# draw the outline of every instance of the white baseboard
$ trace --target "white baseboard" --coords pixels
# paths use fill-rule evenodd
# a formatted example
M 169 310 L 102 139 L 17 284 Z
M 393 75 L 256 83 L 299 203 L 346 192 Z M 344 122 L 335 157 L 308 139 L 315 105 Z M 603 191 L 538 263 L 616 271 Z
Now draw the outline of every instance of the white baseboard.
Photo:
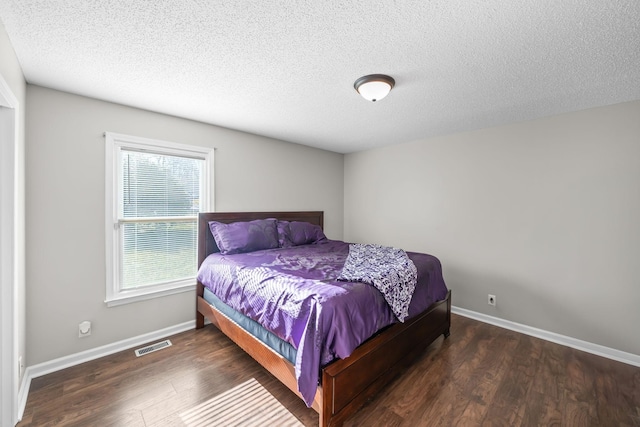
M 452 313 L 521 333 L 555 343 L 593 354 L 610 359 L 631 365 L 640 367 L 640 355 L 637 355 L 592 343 L 525 325 L 480 313 L 458 307 L 452 306 Z
M 27 367 L 24 373 L 20 386 L 18 401 L 18 409 L 19 407 L 18 419 L 21 420 L 25 409 L 30 386 L 32 379 L 89 361 L 148 343 L 152 341 L 163 339 L 169 336 L 195 328 L 195 320 L 193 320 L 156 331 L 130 338 L 110 344 L 52 360 L 50 361 Z

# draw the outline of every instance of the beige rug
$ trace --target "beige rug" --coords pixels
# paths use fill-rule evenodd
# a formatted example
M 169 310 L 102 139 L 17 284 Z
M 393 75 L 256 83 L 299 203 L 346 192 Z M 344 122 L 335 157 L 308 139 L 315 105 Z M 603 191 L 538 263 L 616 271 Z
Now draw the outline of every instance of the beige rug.
M 264 426 L 305 427 L 256 380 L 253 378 L 179 415 L 182 420 L 188 427 L 212 427 L 219 426 L 230 427 L 234 426 L 241 427 L 260 427 Z

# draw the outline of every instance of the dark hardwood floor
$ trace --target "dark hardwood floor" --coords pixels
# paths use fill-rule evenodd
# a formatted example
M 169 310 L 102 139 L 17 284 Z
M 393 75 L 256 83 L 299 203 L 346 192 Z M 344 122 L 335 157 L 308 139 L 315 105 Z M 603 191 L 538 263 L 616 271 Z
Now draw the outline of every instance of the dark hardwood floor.
M 347 426 L 640 426 L 640 368 L 613 361 L 452 314 L 451 336 L 445 340 L 442 336 L 428 348 L 417 362 L 346 422 Z M 170 337 L 174 346 L 136 358 L 132 350 L 119 353 L 32 380 L 24 417 L 18 426 L 184 426 L 179 414 L 253 377 L 306 426 L 317 426 L 318 416 L 210 324 L 202 330 L 186 332 Z

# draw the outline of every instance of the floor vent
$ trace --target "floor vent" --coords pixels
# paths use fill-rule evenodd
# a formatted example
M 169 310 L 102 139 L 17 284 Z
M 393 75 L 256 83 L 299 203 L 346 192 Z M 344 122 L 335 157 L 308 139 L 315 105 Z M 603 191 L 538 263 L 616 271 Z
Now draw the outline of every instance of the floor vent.
M 137 357 L 162 349 L 168 347 L 172 345 L 170 341 L 169 340 L 165 340 L 160 342 L 135 350 L 135 353 Z

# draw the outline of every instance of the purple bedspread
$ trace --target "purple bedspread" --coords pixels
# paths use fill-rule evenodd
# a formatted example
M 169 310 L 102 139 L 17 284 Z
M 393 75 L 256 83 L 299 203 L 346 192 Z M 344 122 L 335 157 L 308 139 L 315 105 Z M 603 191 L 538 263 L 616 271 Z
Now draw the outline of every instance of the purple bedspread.
M 397 321 L 393 313 L 378 290 L 369 284 L 337 281 L 349 252 L 349 243 L 329 240 L 321 243 L 231 255 L 211 254 L 205 260 L 198 271 L 198 280 L 228 305 L 259 323 L 297 349 L 295 370 L 299 391 L 308 407 L 312 404 L 318 383 L 320 367 L 335 359 L 348 357 L 354 349 L 380 329 Z M 418 271 L 418 282 L 409 309 L 409 318 L 423 311 L 434 302 L 446 298 L 447 289 L 445 285 L 439 260 L 431 255 L 407 252 Z

